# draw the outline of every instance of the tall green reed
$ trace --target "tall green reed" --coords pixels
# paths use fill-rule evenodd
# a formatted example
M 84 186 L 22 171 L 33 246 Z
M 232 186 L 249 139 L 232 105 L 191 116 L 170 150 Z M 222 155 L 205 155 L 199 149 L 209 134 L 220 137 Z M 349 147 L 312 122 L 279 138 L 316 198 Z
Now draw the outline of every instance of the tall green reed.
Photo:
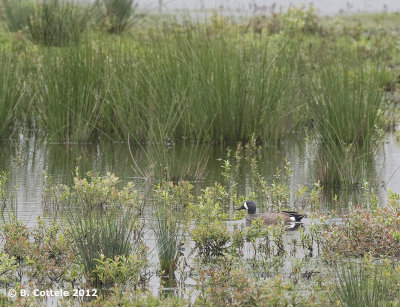
M 170 279 L 174 279 L 174 275 L 177 265 L 178 259 L 180 255 L 183 238 L 188 207 L 193 198 L 191 193 L 192 185 L 187 182 L 181 181 L 176 185 L 171 182 L 165 181 L 155 187 L 154 195 L 155 197 L 155 222 L 153 226 L 156 237 L 160 268 L 164 276 Z
M 126 259 L 131 255 L 136 255 L 140 258 L 147 251 L 142 241 L 143 235 L 143 224 L 140 220 L 142 208 L 138 193 L 133 188 L 133 184 L 129 183 L 122 189 L 118 189 L 119 178 L 110 173 L 102 177 L 94 176 L 89 172 L 87 178 L 78 178 L 78 170 L 72 189 L 66 186 L 60 186 L 60 193 L 52 193 L 52 189 L 47 189 L 47 199 L 49 203 L 58 203 L 68 210 L 66 215 L 69 231 L 72 236 L 88 277 L 96 284 L 101 286 L 96 265 L 110 259 L 116 261 L 116 256 L 122 256 Z
M 308 83 L 308 107 L 314 128 L 318 136 L 319 142 L 319 150 L 318 155 L 320 180 L 325 184 L 351 185 L 359 184 L 365 171 L 365 161 L 371 161 L 371 156 L 378 147 L 383 135 L 383 119 L 385 108 L 384 95 L 380 88 L 380 82 L 379 78 L 381 71 L 379 67 L 375 67 L 356 57 L 347 55 L 343 52 L 336 55 L 336 59 L 322 59 L 317 66 L 317 72 L 309 72 Z
M 137 216 L 132 210 L 122 210 L 118 207 L 105 209 L 93 208 L 73 208 L 74 212 L 68 216 L 68 222 L 80 256 L 86 272 L 92 272 L 96 266 L 96 259 L 100 259 L 102 256 L 113 259 L 116 256 L 123 256 L 128 257 L 134 250 L 136 244 L 135 239 Z
M 10 31 L 15 32 L 21 30 L 23 30 L 28 27 L 29 19 L 33 11 L 34 5 L 33 1 L 27 0 L 2 0 L 5 16 L 7 27 Z
M 335 283 L 336 289 L 336 294 L 342 306 L 391 306 L 388 295 L 389 283 L 385 280 L 383 270 L 379 265 L 375 265 L 373 270 L 364 264 L 350 263 L 343 263 L 340 268 L 336 267 L 335 272 L 336 278 Z
M 107 120 L 103 116 L 103 111 L 106 105 L 105 94 L 107 90 L 108 64 L 107 56 L 102 50 L 100 46 L 85 43 L 79 46 L 61 48 L 41 49 L 41 59 L 42 63 L 39 67 L 38 78 L 36 84 L 38 95 L 37 108 L 40 114 L 41 125 L 47 133 L 50 139 L 67 142 L 86 142 L 103 133 L 102 124 L 107 124 Z
M 0 138 L 8 137 L 22 124 L 20 116 L 22 110 L 29 107 L 24 103 L 28 101 L 26 93 L 26 89 L 22 79 L 21 65 L 18 58 L 16 58 L 8 50 L 0 50 L 1 54 L 0 55 Z
M 82 3 L 77 2 L 73 0 L 41 0 L 36 2 L 32 15 L 30 17 L 28 25 L 30 35 L 33 41 L 39 43 L 49 46 L 65 46 L 71 44 L 75 44 L 80 41 L 82 33 L 85 31 L 89 17 L 89 12 L 87 7 Z
M 147 167 L 145 168 L 140 168 L 136 163 L 131 150 L 131 156 L 132 160 L 135 165 L 135 172 L 141 177 L 156 183 L 164 181 L 173 182 L 176 184 L 182 181 L 196 182 L 203 181 L 207 175 L 206 171 L 210 153 L 211 146 L 197 143 L 195 144 L 181 144 L 169 146 L 163 143 L 156 143 L 141 148 L 146 157 Z
M 223 27 L 208 25 L 188 25 L 186 26 L 167 26 L 156 33 L 152 32 L 138 37 L 141 46 L 126 52 L 115 67 L 117 72 L 110 91 L 111 99 L 117 101 L 114 112 L 118 121 L 125 124 L 120 128 L 124 135 L 130 134 L 138 138 L 149 139 L 148 131 L 159 134 L 158 139 L 173 138 L 174 140 L 187 138 L 202 141 L 230 142 L 240 140 L 249 140 L 254 132 L 258 141 L 278 143 L 295 128 L 301 116 L 298 111 L 302 106 L 296 95 L 297 91 L 295 64 L 300 40 L 285 38 L 270 41 L 264 36 L 244 35 L 235 26 Z

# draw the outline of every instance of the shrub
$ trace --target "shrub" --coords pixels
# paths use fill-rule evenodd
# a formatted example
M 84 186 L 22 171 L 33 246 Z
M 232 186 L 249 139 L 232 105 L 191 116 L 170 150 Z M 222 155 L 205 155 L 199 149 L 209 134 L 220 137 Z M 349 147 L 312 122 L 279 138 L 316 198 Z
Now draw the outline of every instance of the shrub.
M 206 257 L 215 256 L 222 256 L 227 250 L 227 245 L 230 241 L 231 236 L 227 229 L 225 222 L 217 221 L 207 222 L 199 223 L 191 232 L 191 237 L 195 243 L 195 247 L 201 255 Z
M 148 264 L 145 253 L 145 251 L 132 255 L 127 256 L 129 257 L 121 256 L 116 256 L 113 258 L 107 258 L 103 255 L 101 255 L 100 259 L 96 259 L 96 266 L 92 273 L 104 287 L 109 287 L 115 284 L 123 285 L 127 283 L 133 284 L 134 288 L 136 288 L 140 281 L 141 275 Z
M 212 268 L 201 271 L 198 281 L 200 292 L 195 305 L 202 306 L 285 306 L 289 305 L 289 301 L 285 296 L 285 285 L 279 276 L 274 279 L 267 282 L 262 282 L 249 277 L 244 268 L 236 268 L 234 264 L 230 261 L 225 261 L 222 267 Z
M 400 252 L 400 240 L 399 211 L 388 208 L 377 208 L 376 210 L 370 211 L 361 208 L 357 208 L 351 212 L 344 220 L 344 225 L 332 225 L 328 231 L 324 233 L 323 246 L 324 251 L 328 256 L 339 255 L 361 257 L 367 254 L 378 257 L 387 256 L 398 256 Z

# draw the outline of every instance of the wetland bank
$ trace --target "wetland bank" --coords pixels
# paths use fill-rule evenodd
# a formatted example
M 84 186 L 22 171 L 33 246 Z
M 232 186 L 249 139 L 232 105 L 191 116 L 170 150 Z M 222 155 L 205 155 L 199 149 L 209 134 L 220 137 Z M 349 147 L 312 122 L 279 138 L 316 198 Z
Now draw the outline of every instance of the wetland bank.
M 398 260 L 400 248 L 400 188 L 398 132 L 399 32 L 400 15 L 396 13 L 319 17 L 312 8 L 294 8 L 241 18 L 214 14 L 200 22 L 167 15 L 144 14 L 131 8 L 133 1 L 99 1 L 91 3 L 51 0 L 39 2 L 2 0 L 0 48 L 0 164 L 1 246 L 0 263 L 1 301 L 3 305 L 162 306 L 270 306 L 313 305 L 373 306 L 396 305 L 399 299 L 400 267 Z M 246 200 L 255 200 L 259 212 L 290 210 L 306 214 L 303 227 L 287 232 L 283 224 L 266 227 L 257 219 L 248 228 L 244 222 L 245 212 L 234 211 Z M 35 297 L 34 293 L 54 293 L 60 289 L 77 296 L 53 296 Z

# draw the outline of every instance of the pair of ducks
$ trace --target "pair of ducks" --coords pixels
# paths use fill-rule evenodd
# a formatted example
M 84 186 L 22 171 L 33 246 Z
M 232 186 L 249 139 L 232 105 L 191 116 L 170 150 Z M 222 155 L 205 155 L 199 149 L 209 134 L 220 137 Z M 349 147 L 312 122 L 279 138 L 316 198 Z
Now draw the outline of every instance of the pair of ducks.
M 286 229 L 295 229 L 302 224 L 301 220 L 305 216 L 294 211 L 269 212 L 261 214 L 256 214 L 256 206 L 255 202 L 247 200 L 243 202 L 242 206 L 234 210 L 247 210 L 248 214 L 246 217 L 246 223 L 247 225 L 251 224 L 252 220 L 256 218 L 259 218 L 263 220 L 265 225 L 275 225 L 281 222 L 284 222 Z

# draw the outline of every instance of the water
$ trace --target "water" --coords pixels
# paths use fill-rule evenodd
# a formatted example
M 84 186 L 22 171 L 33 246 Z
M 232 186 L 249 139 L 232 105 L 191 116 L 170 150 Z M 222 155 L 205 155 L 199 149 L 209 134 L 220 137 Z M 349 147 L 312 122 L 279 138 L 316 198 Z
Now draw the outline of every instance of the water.
M 59 217 L 58 211 L 48 210 L 42 205 L 42 196 L 44 184 L 44 172 L 49 176 L 53 177 L 54 183 L 72 184 L 76 166 L 78 165 L 80 174 L 85 174 L 88 170 L 103 176 L 107 172 L 112 172 L 121 179 L 121 185 L 132 180 L 141 194 L 145 194 L 149 187 L 143 175 L 160 172 L 159 164 L 164 165 L 166 160 L 172 168 L 187 170 L 189 174 L 199 173 L 194 184 L 197 190 L 222 180 L 221 171 L 222 160 L 227 157 L 228 147 L 207 145 L 197 147 L 192 145 L 167 147 L 163 145 L 161 151 L 151 146 L 130 148 L 127 143 L 108 143 L 77 145 L 56 144 L 21 136 L 18 140 L 12 141 L 1 141 L 0 146 L 0 172 L 9 172 L 8 193 L 15 191 L 16 207 L 5 207 L 5 213 L 15 212 L 18 218 L 24 220 L 30 227 L 35 225 L 38 215 L 48 222 Z M 261 175 L 265 177 L 268 183 L 272 182 L 276 168 L 283 168 L 285 157 L 294 171 L 288 183 L 290 188 L 292 201 L 299 183 L 310 188 L 316 180 L 315 158 L 313 145 L 293 137 L 279 147 L 265 147 L 260 151 L 259 168 Z M 383 145 L 376 155 L 373 173 L 378 178 L 376 188 L 381 201 L 383 201 L 388 189 L 400 194 L 400 145 L 390 133 L 386 138 Z M 154 219 L 152 210 L 145 210 L 145 219 L 148 220 L 145 241 L 149 248 L 149 259 L 152 269 L 156 270 L 158 266 L 156 237 L 150 225 Z M 238 183 L 238 189 L 242 195 L 248 193 L 251 176 L 248 167 L 245 163 L 241 168 Z M 149 285 L 154 294 L 159 292 L 160 278 L 154 274 Z M 321 208 L 328 210 L 334 205 L 329 192 Z M 285 234 L 285 243 L 289 245 L 293 237 L 298 239 L 298 231 Z M 188 237 L 185 244 L 184 254 L 188 255 L 194 246 Z M 348 191 L 334 190 L 340 198 L 346 199 Z M 354 205 L 354 198 L 350 197 L 344 207 Z M 304 221 L 306 226 L 310 224 L 310 220 L 305 217 Z M 188 279 L 186 285 L 194 284 L 194 280 Z M 362 191 L 351 191 L 357 197 Z M 243 222 L 229 222 L 230 227 L 234 224 Z M 231 155 L 236 146 L 231 146 Z M 372 182 L 374 178 L 367 178 Z M 288 262 L 285 267 L 291 266 Z M 4 214 L 5 220 L 8 214 Z
M 217 10 L 221 12 L 245 15 L 250 15 L 256 13 L 264 13 L 268 12 L 272 9 L 278 10 L 281 6 L 284 10 L 291 6 L 297 6 L 313 4 L 319 14 L 326 15 L 333 15 L 342 12 L 350 13 L 365 12 L 379 12 L 386 11 L 395 12 L 400 10 L 400 2 L 396 0 L 386 0 L 382 1 L 368 0 L 340 0 L 336 1 L 324 0 L 307 1 L 301 0 L 249 0 L 245 1 L 239 0 L 136 0 L 139 8 L 150 11 L 157 10 L 165 13 L 177 11 L 191 12 L 213 10 Z
M 0 147 L 0 172 L 9 172 L 8 191 L 15 191 L 17 216 L 28 221 L 35 221 L 38 216 L 53 219 L 43 210 L 41 202 L 43 189 L 44 173 L 54 178 L 54 184 L 61 183 L 71 185 L 74 175 L 75 168 L 78 164 L 81 176 L 90 171 L 103 175 L 107 172 L 111 172 L 120 178 L 122 184 L 130 181 L 134 181 L 138 190 L 143 194 L 148 187 L 146 181 L 142 178 L 144 174 L 161 172 L 162 166 L 157 168 L 158 163 L 164 165 L 166 160 L 169 166 L 179 172 L 183 169 L 190 175 L 198 170 L 199 173 L 194 184 L 199 189 L 212 184 L 217 181 L 221 182 L 222 160 L 226 158 L 228 147 L 207 145 L 198 147 L 192 146 L 175 146 L 171 148 L 166 147 L 161 153 L 152 147 L 136 147 L 129 150 L 128 144 L 112 143 L 77 145 L 68 146 L 22 137 L 16 141 L 2 141 Z M 288 184 L 291 190 L 292 198 L 299 184 L 310 187 L 317 181 L 316 164 L 312 146 L 306 144 L 302 141 L 290 140 L 279 147 L 267 147 L 262 150 L 259 159 L 260 172 L 270 185 L 277 167 L 282 168 L 285 157 L 290 163 L 293 173 Z M 376 188 L 382 200 L 389 188 L 400 194 L 400 145 L 391 134 L 386 137 L 384 144 L 377 154 L 374 173 L 378 179 L 376 183 Z M 248 184 L 251 180 L 250 168 L 245 164 L 241 168 L 238 180 L 238 187 L 241 194 L 247 194 L 249 189 Z M 347 191 L 333 190 L 339 197 Z M 332 203 L 327 199 L 325 205 L 328 209 Z M 233 155 L 235 146 L 231 146 Z

